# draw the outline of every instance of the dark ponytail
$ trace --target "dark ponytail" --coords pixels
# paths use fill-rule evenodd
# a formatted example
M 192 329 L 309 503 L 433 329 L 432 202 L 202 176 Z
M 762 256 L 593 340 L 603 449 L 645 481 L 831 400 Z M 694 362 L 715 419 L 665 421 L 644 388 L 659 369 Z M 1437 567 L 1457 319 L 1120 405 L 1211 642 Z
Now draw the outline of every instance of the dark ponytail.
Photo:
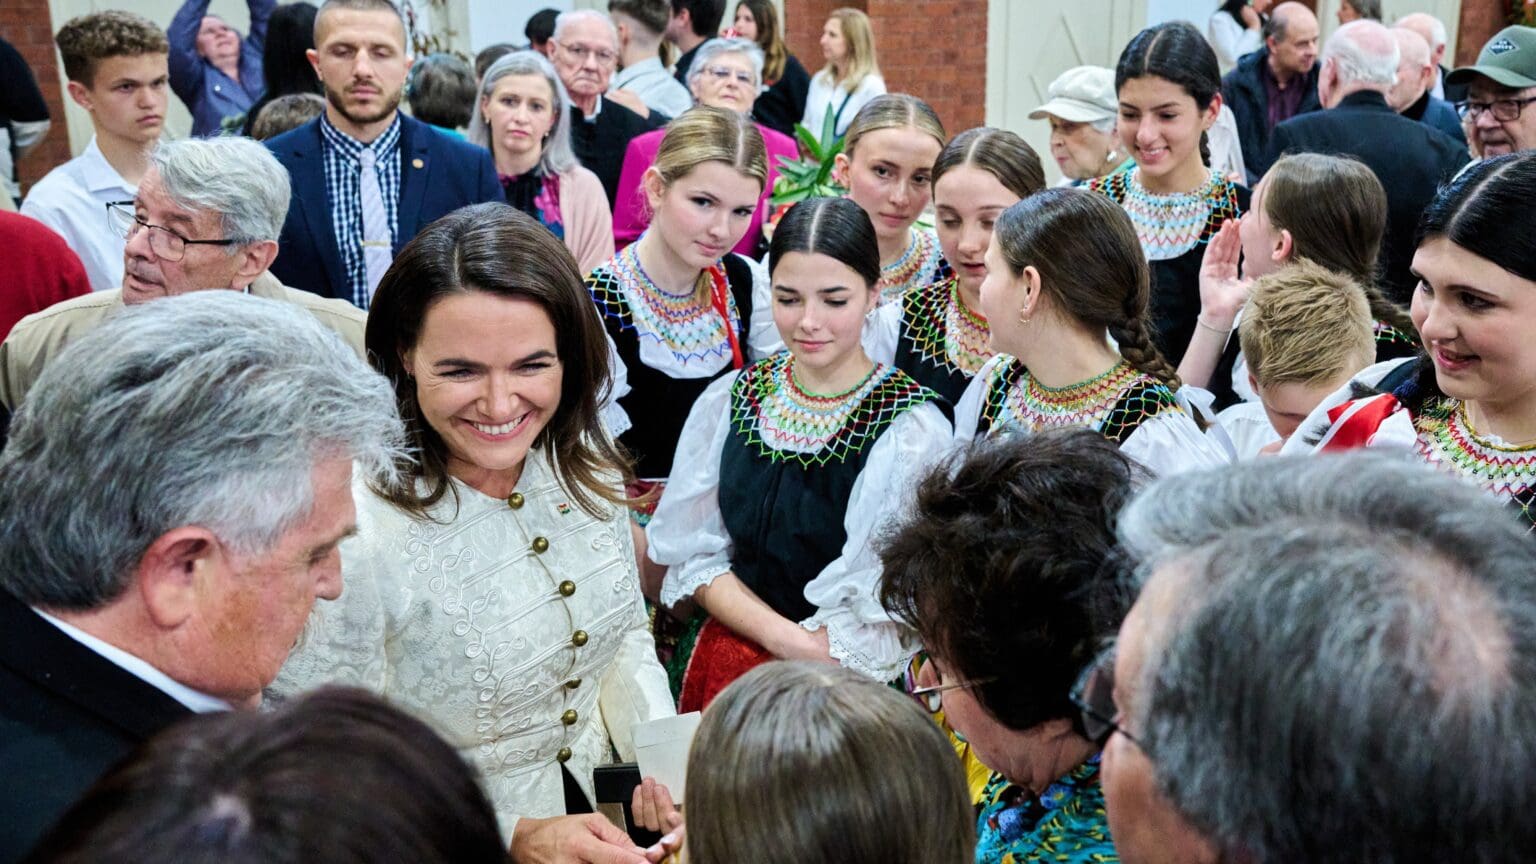
M 1134 367 L 1176 390 L 1182 385 L 1176 370 L 1154 344 L 1147 322 L 1150 287 L 1150 269 L 1128 214 L 1108 197 L 1084 190 L 1058 188 L 1043 190 L 1009 207 L 998 219 L 993 233 L 1009 270 L 1018 277 L 1028 265 L 1040 272 L 1042 290 L 1050 295 L 1052 306 L 1090 328 L 1103 328 L 1117 341 L 1121 356 Z
M 1180 87 L 1192 97 L 1201 112 L 1209 109 L 1221 87 L 1220 67 L 1213 49 L 1200 31 L 1186 21 L 1173 21 L 1143 29 L 1133 38 L 1120 55 L 1115 72 L 1115 85 L 1118 92 L 1128 80 L 1151 76 L 1164 79 Z M 1210 165 L 1209 134 L 1202 132 L 1200 140 L 1200 152 L 1203 164 Z

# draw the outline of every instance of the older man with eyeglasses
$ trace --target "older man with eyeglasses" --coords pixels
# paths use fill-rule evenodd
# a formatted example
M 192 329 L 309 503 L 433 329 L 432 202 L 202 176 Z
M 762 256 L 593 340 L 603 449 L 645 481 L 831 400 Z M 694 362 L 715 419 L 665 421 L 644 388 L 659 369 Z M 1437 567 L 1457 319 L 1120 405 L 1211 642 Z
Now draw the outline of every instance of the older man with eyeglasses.
M 308 310 L 362 354 L 366 313 L 343 300 L 326 299 L 282 285 L 267 269 L 278 254 L 278 236 L 288 209 L 291 186 L 287 172 L 264 146 L 249 139 L 225 137 L 162 142 L 151 154 L 151 162 L 133 200 L 109 203 L 100 217 L 126 240 L 122 287 L 73 298 L 21 319 L 0 346 L 0 404 L 14 411 L 51 358 L 67 344 L 125 306 L 195 291 L 223 289 L 294 303 Z
M 1467 484 L 1408 462 L 1358 451 L 1351 454 L 1268 460 L 1157 481 L 1120 513 L 1118 533 L 1145 580 L 1139 598 L 1121 628 L 1115 660 L 1098 663 L 1077 693 L 1090 734 L 1107 735 L 1102 771 L 1109 825 L 1120 860 L 1129 864 L 1214 864 L 1221 861 L 1404 864 L 1408 862 L 1499 862 L 1520 860 L 1535 843 L 1536 769 L 1536 646 L 1536 551 L 1514 511 Z
M 1467 86 L 1468 98 L 1456 106 L 1467 125 L 1474 152 L 1483 159 L 1536 148 L 1536 111 L 1529 106 L 1536 101 L 1536 27 L 1510 26 L 1499 32 L 1482 48 L 1475 65 L 1456 69 L 1446 77 L 1447 84 Z
M 645 116 L 606 96 L 618 59 L 619 43 L 616 27 L 608 16 L 592 10 L 574 10 L 558 15 L 550 47 L 551 60 L 571 99 L 571 143 L 577 159 L 601 180 L 611 208 L 615 202 L 625 148 L 633 138 L 665 124 L 670 118 L 653 112 Z

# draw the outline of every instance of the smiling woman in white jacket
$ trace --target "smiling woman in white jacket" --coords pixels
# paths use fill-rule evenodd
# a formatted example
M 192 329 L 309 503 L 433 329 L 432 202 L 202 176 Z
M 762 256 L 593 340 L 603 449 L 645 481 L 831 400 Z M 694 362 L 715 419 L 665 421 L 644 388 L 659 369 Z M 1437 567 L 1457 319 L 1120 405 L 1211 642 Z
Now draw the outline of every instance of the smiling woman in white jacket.
M 358 534 L 342 546 L 343 595 L 317 608 L 275 688 L 281 695 L 333 682 L 367 687 L 431 723 L 480 773 L 516 859 L 527 846 L 556 847 L 584 860 L 605 846 L 633 847 L 592 811 L 592 770 L 612 754 L 633 760 L 631 725 L 675 713 L 663 670 L 657 661 L 639 588 L 636 557 L 621 480 L 625 464 L 602 427 L 598 398 L 609 382 L 609 349 L 576 264 L 561 242 L 529 217 L 502 203 L 465 208 L 431 225 L 402 251 L 382 281 L 371 307 L 367 343 L 370 360 L 391 382 L 418 457 L 399 486 L 357 488 Z

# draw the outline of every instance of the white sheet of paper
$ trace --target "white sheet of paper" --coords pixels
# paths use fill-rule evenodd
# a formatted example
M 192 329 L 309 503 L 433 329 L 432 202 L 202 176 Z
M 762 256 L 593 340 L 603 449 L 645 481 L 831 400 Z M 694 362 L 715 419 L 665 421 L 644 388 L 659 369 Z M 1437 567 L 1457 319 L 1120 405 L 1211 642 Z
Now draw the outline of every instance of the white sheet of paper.
M 637 724 L 631 728 L 641 777 L 651 776 L 667 787 L 674 801 L 679 804 L 683 803 L 687 761 L 690 745 L 700 721 L 700 712 L 692 712 Z

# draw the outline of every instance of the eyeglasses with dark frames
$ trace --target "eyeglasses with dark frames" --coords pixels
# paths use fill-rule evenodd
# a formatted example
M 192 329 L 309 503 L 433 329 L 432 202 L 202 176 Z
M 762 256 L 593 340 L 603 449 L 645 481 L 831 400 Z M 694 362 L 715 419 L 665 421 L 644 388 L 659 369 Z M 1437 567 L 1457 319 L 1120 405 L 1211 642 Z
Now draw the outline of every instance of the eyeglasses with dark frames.
M 1525 106 L 1536 101 L 1536 97 L 1498 99 L 1485 102 L 1467 100 L 1456 103 L 1456 108 L 1460 117 L 1475 121 L 1479 115 L 1486 111 L 1491 111 L 1495 120 L 1501 122 L 1512 122 L 1519 119 Z
M 230 239 L 212 240 L 199 240 L 189 239 L 170 228 L 149 223 L 138 217 L 134 210 L 134 201 L 119 201 L 106 204 L 110 224 L 116 232 L 126 240 L 131 239 L 142 228 L 150 231 L 149 243 L 156 256 L 166 261 L 173 262 L 180 261 L 184 256 L 188 245 L 226 246 L 237 245 L 239 241 Z
M 1070 700 L 1080 713 L 1084 734 L 1097 745 L 1102 747 L 1113 734 L 1118 733 L 1134 743 L 1138 742 L 1116 720 L 1118 709 L 1114 700 L 1114 679 L 1115 651 L 1112 647 L 1102 652 L 1080 674 L 1069 696 Z

